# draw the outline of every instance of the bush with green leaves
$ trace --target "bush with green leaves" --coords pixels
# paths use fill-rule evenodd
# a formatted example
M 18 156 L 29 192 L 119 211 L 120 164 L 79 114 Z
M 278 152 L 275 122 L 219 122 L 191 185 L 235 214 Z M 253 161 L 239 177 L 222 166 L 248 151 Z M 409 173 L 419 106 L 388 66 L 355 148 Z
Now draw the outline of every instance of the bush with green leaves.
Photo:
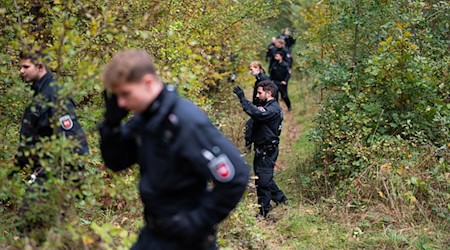
M 343 204 L 356 204 L 360 207 L 368 202 L 381 202 L 401 215 L 399 208 L 406 207 L 412 212 L 407 215 L 422 215 L 417 217 L 405 215 L 409 221 L 415 218 L 449 218 L 448 188 L 449 158 L 450 126 L 450 91 L 448 37 L 450 5 L 447 1 L 336 1 L 328 0 L 309 5 L 302 13 L 304 18 L 299 25 L 306 28 L 301 38 L 303 43 L 299 61 L 302 72 L 308 72 L 314 76 L 314 85 L 325 93 L 321 109 L 316 118 L 316 127 L 310 136 L 317 144 L 315 175 L 331 194 L 337 194 Z
M 0 189 L 0 219 L 5 222 L 0 227 L 0 248 L 11 246 L 22 248 L 28 243 L 16 230 L 17 226 L 31 224 L 39 218 L 41 225 L 31 237 L 43 249 L 70 248 L 113 249 L 128 249 L 137 237 L 137 232 L 143 224 L 141 216 L 142 207 L 137 191 L 138 172 L 135 167 L 115 175 L 103 167 L 99 153 L 97 127 L 103 116 L 101 92 L 103 88 L 99 77 L 104 63 L 108 61 L 113 53 L 126 48 L 142 48 L 148 51 L 154 59 L 163 81 L 177 86 L 180 93 L 198 105 L 214 118 L 214 122 L 227 133 L 233 121 L 220 118 L 221 111 L 213 107 L 220 104 L 219 90 L 232 92 L 228 77 L 233 73 L 239 74 L 238 81 L 248 80 L 242 74 L 247 72 L 247 63 L 257 54 L 254 48 L 262 46 L 259 32 L 262 21 L 277 14 L 280 1 L 233 1 L 229 0 L 217 1 L 141 1 L 135 0 L 126 2 L 113 0 L 87 1 L 41 1 L 7 0 L 0 3 L 0 72 L 2 76 L 0 80 L 0 176 L 4 177 L 14 166 L 14 156 L 17 151 L 21 116 L 32 94 L 28 86 L 20 81 L 17 68 L 19 51 L 25 47 L 42 45 L 58 84 L 61 88 L 59 99 L 69 96 L 75 98 L 79 120 L 86 131 L 91 151 L 90 156 L 80 159 L 71 153 L 70 142 L 56 136 L 42 141 L 33 150 L 42 156 L 41 161 L 49 176 L 43 187 L 47 192 L 41 192 L 45 197 L 32 204 L 25 216 L 17 216 L 21 207 L 30 199 L 27 182 L 31 171 L 28 166 L 12 179 L 4 182 Z M 67 164 L 81 160 L 85 163 L 83 173 L 75 172 L 63 177 L 59 173 L 67 171 Z

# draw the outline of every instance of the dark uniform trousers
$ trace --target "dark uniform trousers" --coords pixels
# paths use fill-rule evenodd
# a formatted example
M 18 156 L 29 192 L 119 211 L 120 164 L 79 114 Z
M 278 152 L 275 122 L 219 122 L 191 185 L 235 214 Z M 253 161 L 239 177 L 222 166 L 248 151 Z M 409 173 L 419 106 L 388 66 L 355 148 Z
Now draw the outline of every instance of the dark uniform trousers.
M 255 146 L 255 152 L 254 163 L 253 163 L 255 175 L 259 178 L 255 182 L 257 189 L 258 202 L 261 206 L 261 214 L 266 215 L 272 208 L 270 201 L 272 200 L 278 204 L 282 202 L 285 197 L 285 195 L 279 188 L 276 184 L 273 178 L 274 174 L 274 169 L 275 163 L 279 154 L 278 145 L 267 145 L 263 146 Z
M 277 81 L 275 81 L 275 82 L 277 86 L 282 99 L 286 104 L 289 110 L 291 107 L 291 103 L 288 94 L 288 83 L 284 85 Z
M 190 249 L 213 250 L 218 249 L 216 242 L 216 238 L 215 234 L 212 234 L 196 241 L 195 242 L 191 241 L 180 242 L 178 235 L 167 235 L 163 233 L 159 233 L 158 230 L 152 228 L 148 226 L 141 230 L 138 241 L 130 250 L 140 250 L 144 249 L 159 250 L 171 250 L 180 249 L 180 245 L 183 245 L 184 249 Z

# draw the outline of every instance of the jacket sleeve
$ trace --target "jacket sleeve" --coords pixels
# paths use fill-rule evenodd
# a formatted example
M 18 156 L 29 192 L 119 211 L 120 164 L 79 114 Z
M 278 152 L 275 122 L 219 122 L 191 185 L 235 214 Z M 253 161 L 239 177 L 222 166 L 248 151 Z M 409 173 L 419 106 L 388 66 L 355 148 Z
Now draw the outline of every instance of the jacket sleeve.
M 100 134 L 100 148 L 103 160 L 106 166 L 107 167 L 114 171 L 119 171 L 127 168 L 137 162 L 137 146 L 126 124 L 123 126 L 115 128 L 112 128 L 107 125 L 103 123 L 99 128 Z
M 213 187 L 199 204 L 197 208 L 186 214 L 187 218 L 192 226 L 197 229 L 211 228 L 227 217 L 230 212 L 235 208 L 242 196 L 246 188 L 249 176 L 249 168 L 234 145 L 219 132 L 211 123 L 194 127 L 185 133 L 180 153 L 184 159 L 191 163 L 197 173 L 214 183 Z
M 270 109 L 267 109 L 262 107 L 258 107 L 246 99 L 244 99 L 241 104 L 243 108 L 244 112 L 246 112 L 249 116 L 255 120 L 263 121 L 266 120 L 270 119 L 277 115 L 277 113 Z
M 283 70 L 283 78 L 285 82 L 288 82 L 291 76 L 289 67 L 287 66 L 289 65 L 286 65 Z

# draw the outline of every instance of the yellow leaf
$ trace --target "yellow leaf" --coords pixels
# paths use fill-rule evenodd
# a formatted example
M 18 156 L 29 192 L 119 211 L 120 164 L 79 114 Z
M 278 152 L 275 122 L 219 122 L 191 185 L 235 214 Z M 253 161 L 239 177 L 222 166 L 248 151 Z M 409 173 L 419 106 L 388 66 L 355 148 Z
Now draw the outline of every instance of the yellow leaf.
M 389 36 L 386 41 L 387 43 L 391 43 L 393 39 L 392 36 Z
M 84 239 L 84 243 L 87 245 L 90 245 L 94 243 L 94 239 L 92 237 L 88 236 L 87 235 Z
M 381 198 L 384 198 L 384 195 L 382 191 L 379 191 L 378 193 Z
M 397 23 L 396 26 L 398 29 L 403 30 L 404 29 L 402 25 L 399 23 Z
M 405 31 L 403 35 L 405 36 L 403 37 L 410 37 L 411 35 L 411 33 L 407 31 L 406 32 Z

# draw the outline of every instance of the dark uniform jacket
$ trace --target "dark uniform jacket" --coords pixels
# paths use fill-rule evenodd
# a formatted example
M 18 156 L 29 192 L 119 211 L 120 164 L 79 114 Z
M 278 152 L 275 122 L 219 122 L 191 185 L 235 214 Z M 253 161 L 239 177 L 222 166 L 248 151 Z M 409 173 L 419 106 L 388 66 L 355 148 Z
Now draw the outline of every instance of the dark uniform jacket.
M 266 62 L 269 62 L 270 63 L 272 57 L 274 55 L 272 54 L 274 49 L 276 48 L 274 44 L 275 43 L 270 43 L 267 48 L 266 53 Z
M 48 73 L 39 80 L 33 83 L 31 87 L 34 92 L 31 105 L 26 108 L 23 117 L 20 132 L 20 139 L 21 145 L 19 148 L 19 155 L 16 157 L 17 163 L 20 167 L 24 167 L 29 161 L 29 157 L 24 157 L 24 151 L 32 147 L 44 137 L 49 137 L 55 133 L 78 141 L 79 146 L 75 149 L 75 153 L 82 154 L 88 154 L 89 150 L 85 134 L 77 119 L 75 111 L 75 105 L 72 99 L 63 100 L 60 106 L 57 100 L 57 87 L 53 84 L 54 79 L 50 72 Z
M 285 40 L 286 47 L 289 49 L 291 49 L 291 47 L 295 44 L 296 40 L 297 39 L 295 39 L 290 35 L 288 35 L 282 34 L 277 37 L 277 38 L 281 38 L 281 39 Z
M 282 110 L 278 103 L 275 99 L 272 99 L 263 106 L 258 107 L 247 100 L 244 100 L 242 103 L 243 110 L 254 120 L 253 124 L 252 133 L 252 140 L 254 143 L 256 148 L 260 146 L 272 144 L 278 144 L 282 126 L 283 114 Z
M 103 158 L 107 167 L 115 171 L 125 169 L 135 163 L 139 164 L 141 177 L 139 187 L 141 198 L 144 204 L 144 214 L 148 225 L 154 223 L 156 227 L 176 215 L 182 214 L 183 218 L 189 221 L 191 233 L 185 232 L 183 236 L 203 235 L 214 231 L 214 226 L 226 217 L 237 204 L 245 190 L 249 175 L 249 169 L 233 144 L 220 133 L 211 123 L 207 116 L 192 103 L 180 98 L 172 86 L 167 86 L 145 112 L 136 115 L 124 125 L 118 128 L 110 128 L 105 124 L 100 128 L 101 140 L 101 150 Z M 210 180 L 215 184 L 212 189 L 207 187 Z M 161 234 L 168 235 L 173 231 L 168 231 Z M 179 235 L 170 235 L 175 239 Z
M 274 63 L 270 71 L 270 79 L 276 83 L 276 84 L 280 84 L 282 81 L 286 81 L 286 83 L 289 81 L 290 77 L 290 70 L 288 65 L 286 62 L 282 61 L 281 63 L 277 62 Z
M 271 51 L 270 55 L 269 68 L 269 72 L 270 72 L 273 65 L 273 64 L 277 63 L 277 62 L 274 57 L 275 57 L 275 52 L 280 52 L 282 53 L 283 61 L 286 62 L 290 69 L 292 65 L 292 57 L 290 51 L 286 48 L 280 48 L 274 47 Z

